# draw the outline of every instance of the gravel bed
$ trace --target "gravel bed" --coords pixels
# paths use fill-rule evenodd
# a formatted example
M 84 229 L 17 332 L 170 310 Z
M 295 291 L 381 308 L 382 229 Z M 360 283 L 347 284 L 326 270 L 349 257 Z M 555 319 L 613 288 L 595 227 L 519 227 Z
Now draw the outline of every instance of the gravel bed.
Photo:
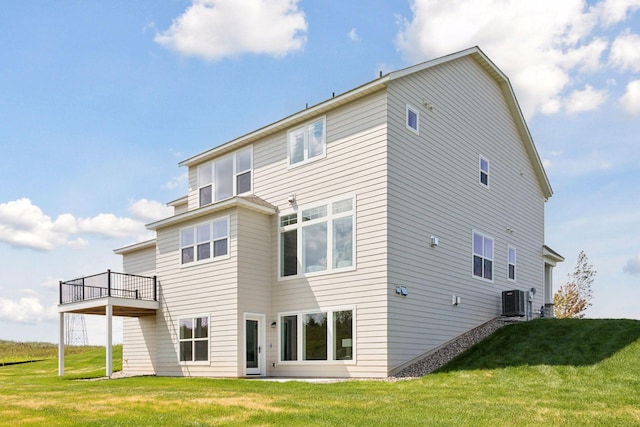
M 503 326 L 512 322 L 500 318 L 496 318 L 460 336 L 442 347 L 439 348 L 419 361 L 403 369 L 392 377 L 399 378 L 411 378 L 420 377 L 430 373 L 443 366 L 451 360 L 469 348 L 478 343 L 490 335 Z

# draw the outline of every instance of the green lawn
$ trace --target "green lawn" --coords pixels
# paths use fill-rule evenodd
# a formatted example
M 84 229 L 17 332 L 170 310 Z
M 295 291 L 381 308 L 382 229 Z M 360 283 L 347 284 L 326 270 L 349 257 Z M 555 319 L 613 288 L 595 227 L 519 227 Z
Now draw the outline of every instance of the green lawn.
M 0 340 L 0 366 L 7 364 L 21 363 L 26 362 L 44 360 L 57 358 L 58 348 L 57 344 L 38 342 L 19 342 Z M 64 353 L 68 355 L 86 352 L 91 349 L 97 349 L 100 347 L 90 347 L 66 346 Z
M 438 372 L 419 379 L 393 382 L 379 381 L 352 381 L 329 384 L 314 384 L 298 382 L 277 383 L 252 380 L 231 380 L 141 377 L 105 381 L 83 381 L 71 378 L 102 376 L 104 371 L 104 349 L 66 357 L 66 379 L 57 378 L 56 359 L 20 365 L 0 367 L 0 425 L 114 425 L 127 426 L 150 425 L 193 426 L 220 425 L 281 426 L 404 426 L 420 425 L 465 426 L 547 425 L 552 426 L 619 426 L 640 425 L 640 321 L 622 320 L 547 320 L 507 326 Z

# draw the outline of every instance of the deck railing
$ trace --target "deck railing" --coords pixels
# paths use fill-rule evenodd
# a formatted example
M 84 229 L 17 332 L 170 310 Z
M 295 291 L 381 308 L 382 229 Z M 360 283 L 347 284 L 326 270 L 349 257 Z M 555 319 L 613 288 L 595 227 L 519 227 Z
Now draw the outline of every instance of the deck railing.
M 60 304 L 65 304 L 94 299 L 106 297 L 116 297 L 129 299 L 157 301 L 157 281 L 156 276 L 150 277 L 121 273 L 113 272 L 107 269 L 107 272 L 66 281 L 60 281 L 59 298 Z

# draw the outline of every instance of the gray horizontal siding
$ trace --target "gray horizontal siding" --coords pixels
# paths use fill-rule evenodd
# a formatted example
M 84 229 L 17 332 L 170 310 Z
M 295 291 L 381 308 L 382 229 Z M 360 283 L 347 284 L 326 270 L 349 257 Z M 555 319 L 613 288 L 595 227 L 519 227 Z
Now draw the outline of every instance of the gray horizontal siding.
M 405 298 L 390 293 L 390 369 L 500 314 L 500 294 L 504 289 L 538 287 L 542 294 L 543 273 L 540 252 L 543 242 L 543 194 L 500 89 L 495 82 L 469 57 L 400 79 L 389 87 L 389 105 L 389 269 L 391 282 L 409 287 L 409 296 Z M 489 283 L 472 277 L 472 229 L 494 238 L 494 283 Z M 518 249 L 518 282 L 507 282 L 506 260 L 508 243 Z M 406 102 L 420 110 L 420 136 L 404 128 Z M 490 190 L 478 183 L 479 154 L 490 160 Z M 431 248 L 429 238 L 432 234 L 440 238 L 440 246 Z M 451 295 L 461 296 L 463 302 L 458 306 L 451 306 Z M 421 104 L 426 100 L 434 107 L 430 111 Z M 515 230 L 513 234 L 506 232 L 507 226 Z

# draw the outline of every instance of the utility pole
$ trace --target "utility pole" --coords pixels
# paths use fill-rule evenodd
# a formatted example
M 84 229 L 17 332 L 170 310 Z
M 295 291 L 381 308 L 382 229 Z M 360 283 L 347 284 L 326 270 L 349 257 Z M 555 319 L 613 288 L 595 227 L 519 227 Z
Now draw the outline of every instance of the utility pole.
M 65 340 L 67 345 L 78 346 L 84 346 L 88 345 L 88 339 L 86 327 L 85 318 L 83 314 L 71 313 L 65 313 L 66 319 Z

